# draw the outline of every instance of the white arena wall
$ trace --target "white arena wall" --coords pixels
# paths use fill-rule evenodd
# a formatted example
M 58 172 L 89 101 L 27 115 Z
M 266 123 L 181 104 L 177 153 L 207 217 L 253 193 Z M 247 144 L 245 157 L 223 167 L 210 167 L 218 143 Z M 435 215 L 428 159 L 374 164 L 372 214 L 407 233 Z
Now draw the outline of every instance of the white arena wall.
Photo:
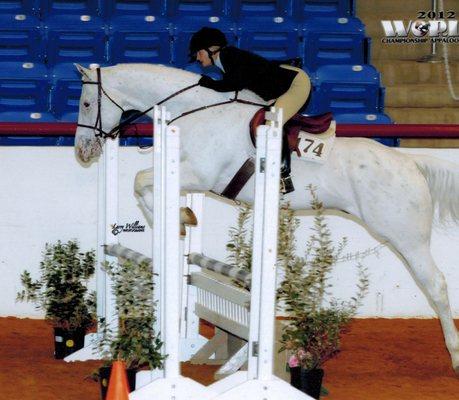
M 15 302 L 16 293 L 21 290 L 20 273 L 25 269 L 31 271 L 33 278 L 38 276 L 42 250 L 46 242 L 66 241 L 75 238 L 80 242 L 83 252 L 96 246 L 97 197 L 97 165 L 83 167 L 75 160 L 73 147 L 0 147 L 0 300 L 0 316 L 11 316 L 41 318 L 43 313 L 34 309 L 34 304 Z M 433 317 L 434 313 L 400 259 L 388 248 L 369 235 L 363 227 L 348 218 L 331 215 L 327 217 L 335 240 L 347 236 L 349 244 L 345 253 L 364 252 L 369 249 L 374 250 L 361 261 L 368 269 L 370 277 L 370 291 L 359 311 L 359 317 Z M 152 156 L 133 147 L 121 147 L 120 152 L 120 216 L 118 224 L 132 223 L 136 221 L 147 227 L 144 233 L 120 233 L 120 242 L 124 245 L 147 254 L 151 252 L 150 229 L 133 195 L 133 183 L 136 172 L 151 165 Z M 433 254 L 448 283 L 449 294 L 454 316 L 459 318 L 459 225 L 446 229 L 435 228 L 432 239 Z M 235 225 L 236 208 L 213 197 L 207 197 L 203 234 L 204 254 L 225 261 L 228 228 Z M 337 264 L 332 279 L 334 297 L 348 299 L 355 291 L 356 276 L 355 261 L 348 261 Z M 459 149 L 401 149 L 401 151 L 428 154 L 459 163 Z M 299 252 L 303 249 L 310 232 L 312 216 L 302 215 L 297 239 Z

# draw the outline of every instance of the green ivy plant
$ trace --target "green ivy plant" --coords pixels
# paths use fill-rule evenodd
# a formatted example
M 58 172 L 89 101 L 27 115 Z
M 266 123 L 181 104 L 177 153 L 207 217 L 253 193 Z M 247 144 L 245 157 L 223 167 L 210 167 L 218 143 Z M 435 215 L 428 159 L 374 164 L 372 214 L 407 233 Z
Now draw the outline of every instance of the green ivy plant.
M 74 331 L 78 329 L 86 330 L 93 326 L 96 319 L 95 293 L 88 291 L 87 285 L 89 280 L 95 272 L 95 254 L 93 250 L 84 253 L 80 252 L 79 245 L 76 240 L 71 240 L 66 243 L 59 241 L 55 244 L 46 243 L 42 261 L 40 263 L 40 278 L 33 281 L 31 274 L 26 269 L 20 276 L 24 289 L 17 293 L 17 301 L 35 302 L 37 309 L 45 312 L 45 319 L 51 323 L 54 327 Z
M 145 262 L 140 264 L 127 260 L 118 264 L 112 263 L 104 263 L 103 267 L 112 280 L 112 288 L 116 301 L 115 314 L 112 321 L 100 320 L 101 339 L 96 343 L 107 366 L 114 360 L 121 360 L 125 361 L 127 368 L 136 368 L 147 367 L 151 369 L 161 368 L 165 357 L 161 353 L 162 342 L 156 334 L 154 329 L 156 304 L 153 299 L 154 284 L 151 265 Z M 118 324 L 116 329 L 112 328 L 114 323 Z

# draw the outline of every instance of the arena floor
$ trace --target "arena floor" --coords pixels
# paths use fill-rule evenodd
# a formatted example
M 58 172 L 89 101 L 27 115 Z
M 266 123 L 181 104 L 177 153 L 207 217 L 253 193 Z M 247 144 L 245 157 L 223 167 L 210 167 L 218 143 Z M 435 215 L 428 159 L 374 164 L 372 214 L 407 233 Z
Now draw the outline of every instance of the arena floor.
M 335 400 L 413 400 L 449 400 L 458 399 L 459 387 L 459 380 L 452 371 L 449 356 L 444 346 L 439 322 L 435 320 L 393 319 L 367 319 L 353 321 L 349 332 L 343 337 L 342 352 L 334 359 L 325 364 L 326 375 L 324 384 L 331 394 L 323 399 Z M 100 362 L 70 363 L 54 360 L 52 355 L 53 349 L 51 328 L 42 320 L 37 320 L 10 318 L 0 318 L 0 399 L 11 400 L 98 400 L 98 384 L 87 378 L 100 364 Z M 183 374 L 206 384 L 211 384 L 214 367 L 183 364 Z

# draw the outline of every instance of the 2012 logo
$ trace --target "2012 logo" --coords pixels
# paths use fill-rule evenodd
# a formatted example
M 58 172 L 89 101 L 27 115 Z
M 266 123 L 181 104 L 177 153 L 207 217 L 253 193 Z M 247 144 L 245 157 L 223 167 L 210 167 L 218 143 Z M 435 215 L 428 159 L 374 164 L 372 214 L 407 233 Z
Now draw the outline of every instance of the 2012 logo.
M 425 17 L 429 18 L 446 17 L 446 19 L 429 19 L 431 20 L 419 19 L 406 21 L 402 20 L 382 20 L 381 22 L 385 36 L 382 40 L 383 43 L 423 43 L 429 40 L 437 42 L 459 43 L 459 35 L 458 20 L 454 19 L 456 14 L 451 11 L 445 12 L 419 11 L 417 17 Z

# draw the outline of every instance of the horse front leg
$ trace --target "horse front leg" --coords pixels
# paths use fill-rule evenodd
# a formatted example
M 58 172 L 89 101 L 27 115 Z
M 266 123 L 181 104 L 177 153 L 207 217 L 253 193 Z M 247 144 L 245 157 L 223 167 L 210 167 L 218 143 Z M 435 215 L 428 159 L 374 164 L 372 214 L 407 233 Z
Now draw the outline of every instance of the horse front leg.
M 144 212 L 150 224 L 153 222 L 153 168 L 142 170 L 136 174 L 134 185 L 134 190 L 135 194 L 138 199 L 140 207 Z M 197 220 L 195 215 L 189 207 L 180 207 L 180 232 L 183 237 L 185 234 L 185 225 L 193 226 L 197 226 Z

